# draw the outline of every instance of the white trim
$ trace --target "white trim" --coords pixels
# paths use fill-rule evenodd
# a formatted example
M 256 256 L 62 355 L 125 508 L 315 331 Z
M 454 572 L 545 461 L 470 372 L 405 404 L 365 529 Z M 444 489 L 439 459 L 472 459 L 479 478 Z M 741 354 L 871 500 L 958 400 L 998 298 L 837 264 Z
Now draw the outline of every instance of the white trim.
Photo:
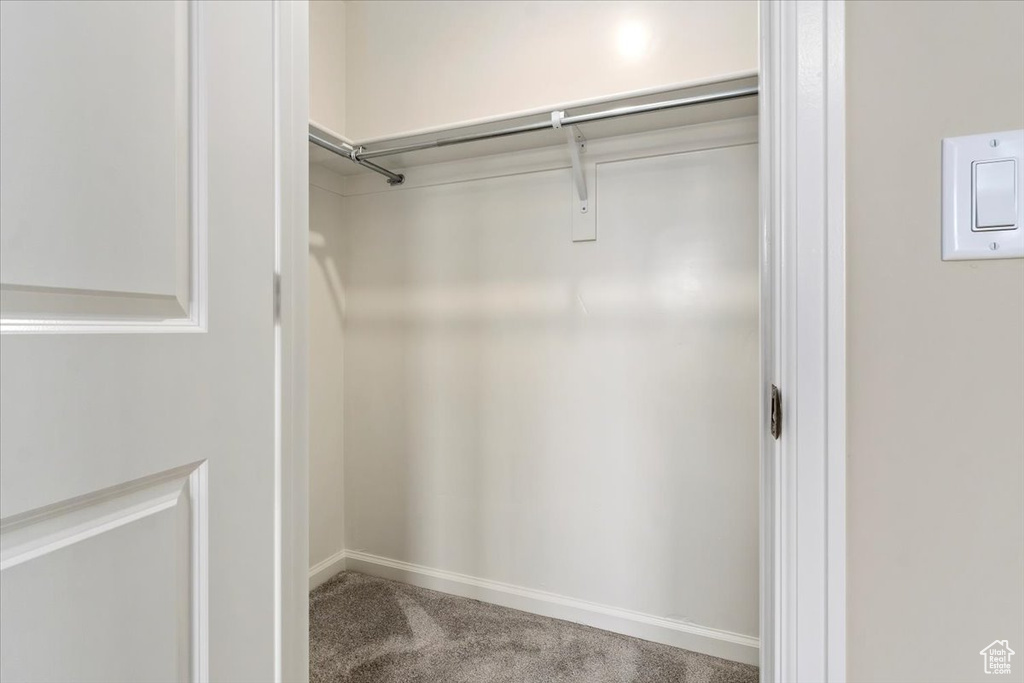
M 308 133 L 309 70 L 308 55 L 308 3 L 274 0 L 274 106 L 276 183 L 275 192 L 275 272 L 267 275 L 279 277 L 280 307 L 275 333 L 277 386 L 275 425 L 275 581 L 275 680 L 302 683 L 308 680 L 308 414 L 308 198 L 309 194 Z
M 655 95 L 670 91 L 695 88 L 754 77 L 758 75 L 754 70 L 743 70 L 735 72 L 679 82 L 659 85 L 576 100 L 565 101 L 555 104 L 508 112 L 450 123 L 365 138 L 356 143 L 351 140 L 311 121 L 313 125 L 354 147 L 369 145 L 397 144 L 406 139 L 435 134 L 450 133 L 464 128 L 501 122 L 511 119 L 548 114 L 557 110 L 577 109 L 606 103 L 610 101 L 631 99 Z
M 762 631 L 767 637 L 762 653 L 762 681 L 844 681 L 845 675 L 845 251 L 844 6 L 841 0 L 761 1 L 761 171 L 764 271 L 762 280 L 766 319 L 762 324 L 765 391 L 774 383 L 781 388 L 783 400 L 783 435 L 778 442 L 766 437 L 762 451 Z
M 283 586 L 282 576 L 284 561 L 282 547 L 283 522 L 284 512 L 282 506 L 283 472 L 283 418 L 282 403 L 283 399 L 282 376 L 283 357 L 282 348 L 282 327 L 280 323 L 280 313 L 275 300 L 274 355 L 274 451 L 273 474 L 274 481 L 273 500 L 274 509 L 273 528 L 273 599 L 274 619 L 273 652 L 274 682 L 282 683 L 283 637 L 284 622 L 282 606 Z M 286 161 L 282 155 L 282 139 L 286 133 L 283 129 L 283 112 L 286 108 L 282 101 L 281 85 L 282 77 L 281 28 L 280 3 L 276 1 L 271 6 L 273 21 L 272 39 L 273 51 L 273 103 L 274 117 L 273 140 L 274 168 L 274 275 L 275 289 L 279 287 L 281 270 L 284 206 L 282 185 Z
M 339 141 L 352 148 L 357 148 L 359 145 L 345 136 L 329 127 L 318 122 L 311 118 L 310 117 L 308 124 L 310 127 L 314 127 L 338 141 Z
M 323 560 L 312 565 L 309 570 L 309 590 L 311 591 L 334 576 L 347 568 L 346 557 L 346 550 L 341 550 Z
M 827 327 L 828 364 L 826 381 L 828 386 L 827 405 L 827 539 L 827 681 L 837 682 L 846 681 L 846 283 L 845 220 L 846 158 L 845 5 L 843 0 L 835 0 L 826 7 L 826 149 L 828 274 Z
M 562 143 L 561 145 L 460 159 L 421 166 L 400 186 L 391 188 L 382 185 L 376 174 L 341 175 L 322 165 L 313 164 L 310 177 L 311 184 L 345 197 L 367 194 L 408 192 L 417 188 L 571 168 L 571 160 Z M 588 165 L 670 155 L 716 148 L 756 143 L 758 138 L 757 117 L 745 116 L 735 118 L 587 141 L 586 161 Z
M 552 593 L 427 567 L 347 549 L 344 553 L 345 568 L 425 588 L 545 616 L 551 617 L 745 663 L 754 664 L 758 663 L 758 641 L 755 637 L 577 599 Z
M 779 611 L 776 606 L 781 574 L 776 549 L 778 545 L 779 494 L 778 477 L 778 443 L 769 435 L 772 380 L 775 372 L 775 319 L 772 306 L 776 300 L 774 266 L 777 259 L 777 250 L 772 228 L 775 223 L 774 181 L 779 176 L 777 155 L 771 154 L 771 141 L 777 139 L 780 122 L 777 91 L 778 70 L 775 66 L 777 43 L 769 38 L 778 33 L 778 15 L 761 1 L 760 8 L 759 149 L 759 161 L 761 290 L 760 315 L 760 369 L 762 382 L 760 432 L 761 437 L 760 470 L 760 602 L 760 678 L 763 683 L 782 681 L 777 668 L 779 644 L 777 639 Z
M 192 653 L 192 680 L 198 683 L 209 682 L 209 510 L 207 461 L 203 460 L 190 474 L 188 486 L 190 509 L 191 537 L 191 615 L 190 634 Z

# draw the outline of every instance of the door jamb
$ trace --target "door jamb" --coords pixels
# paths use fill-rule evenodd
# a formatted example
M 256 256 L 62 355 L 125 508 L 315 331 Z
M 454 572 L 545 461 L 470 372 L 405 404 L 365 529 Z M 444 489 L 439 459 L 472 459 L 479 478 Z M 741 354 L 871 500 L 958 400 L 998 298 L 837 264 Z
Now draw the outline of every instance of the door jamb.
M 275 290 L 275 382 L 276 386 L 275 447 L 275 671 L 274 682 L 306 682 L 309 676 L 308 619 L 308 525 L 308 386 L 308 196 L 309 44 L 308 3 L 285 0 L 273 0 L 274 23 L 275 227 L 276 244 L 273 283 Z
M 845 11 L 843 0 L 760 0 L 760 168 L 762 261 L 762 388 L 765 399 L 762 413 L 761 602 L 761 680 L 766 682 L 846 680 L 845 383 Z M 771 385 L 779 385 L 783 401 L 782 436 L 777 441 L 768 434 Z

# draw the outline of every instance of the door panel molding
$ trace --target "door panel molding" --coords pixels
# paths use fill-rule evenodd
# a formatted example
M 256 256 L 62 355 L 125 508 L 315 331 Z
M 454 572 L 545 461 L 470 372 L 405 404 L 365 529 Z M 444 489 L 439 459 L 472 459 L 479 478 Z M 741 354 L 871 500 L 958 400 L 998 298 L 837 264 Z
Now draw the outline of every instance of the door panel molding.
M 123 246 L 127 253 L 111 256 L 122 264 L 132 260 L 132 249 L 150 265 L 161 264 L 159 277 L 140 264 L 123 274 L 124 286 L 119 286 L 116 269 L 93 265 L 91 275 L 71 272 L 48 263 L 52 242 L 76 241 L 74 247 L 60 245 L 60 251 L 80 250 L 93 236 L 80 236 L 75 230 L 88 224 L 88 214 L 79 223 L 62 228 L 36 224 L 24 216 L 36 213 L 29 206 L 12 208 L 4 216 L 5 271 L 0 286 L 0 333 L 38 333 L 205 332 L 207 301 L 206 123 L 205 58 L 202 38 L 202 3 L 180 0 L 174 3 L 173 76 L 174 102 L 173 131 L 161 130 L 145 121 L 131 127 L 146 129 L 146 137 L 160 138 L 170 134 L 174 137 L 173 169 L 158 172 L 174 178 L 173 235 L 152 237 L 160 231 L 152 226 L 133 226 L 129 223 L 112 227 L 109 235 L 98 235 L 92 249 L 99 255 Z M 18 135 L 58 150 L 36 151 L 28 143 L 4 154 L 4 174 L 9 178 L 25 177 L 8 195 L 12 198 L 39 196 L 42 188 L 51 193 L 51 206 L 85 207 L 116 216 L 119 211 L 146 212 L 145 180 L 125 187 L 125 152 L 113 157 L 121 161 L 113 171 L 113 187 L 102 191 L 124 193 L 126 209 L 108 197 L 96 198 L 96 192 L 78 186 L 104 187 L 91 179 L 67 179 L 59 174 L 60 153 L 84 156 L 91 150 L 88 130 L 73 136 L 66 131 L 75 112 L 49 114 L 50 118 L 61 117 L 61 131 L 51 137 L 37 130 L 17 131 Z M 113 244 L 109 240 L 148 227 L 151 231 L 149 242 Z M 130 160 L 140 175 L 153 160 L 142 151 L 132 151 Z M 20 263 L 39 261 L 40 281 L 32 280 Z M 51 244 L 32 244 L 32 232 L 45 231 Z M 62 111 L 60 98 L 51 93 L 51 110 Z M 31 101 L 17 109 L 41 109 L 43 103 Z M 130 110 L 133 103 L 116 101 L 111 106 Z M 4 107 L 13 110 L 18 98 L 12 95 Z M 111 17 L 107 17 L 107 30 L 118 31 Z M 105 74 L 106 83 L 117 80 L 115 75 Z M 20 17 L 29 24 L 35 24 L 34 17 Z M 10 114 L 16 124 L 20 113 Z M 5 118 L 4 128 L 14 129 Z
M 184 524 L 178 529 L 186 541 L 181 546 L 188 555 L 177 559 L 187 568 L 187 589 L 189 601 L 185 618 L 187 625 L 187 642 L 178 644 L 188 655 L 189 681 L 204 681 L 208 679 L 208 518 L 207 461 L 202 461 L 174 468 L 160 473 L 12 516 L 0 520 L 0 572 L 5 572 L 23 564 L 32 562 L 102 535 L 164 513 L 178 513 Z

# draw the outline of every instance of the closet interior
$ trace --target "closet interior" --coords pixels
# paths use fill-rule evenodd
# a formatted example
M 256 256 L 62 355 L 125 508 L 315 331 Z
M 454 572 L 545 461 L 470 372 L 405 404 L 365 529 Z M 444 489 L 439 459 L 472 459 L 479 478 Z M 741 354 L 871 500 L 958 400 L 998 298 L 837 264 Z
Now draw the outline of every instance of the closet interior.
M 310 6 L 310 568 L 312 680 L 391 680 L 430 680 L 432 670 L 450 680 L 662 680 L 710 680 L 757 680 L 759 583 L 759 296 L 757 7 L 755 2 L 512 2 L 313 2 Z M 688 673 L 675 675 L 669 663 L 675 649 L 689 657 Z M 453 618 L 446 595 L 481 601 L 458 604 L 472 616 Z M 402 627 L 392 633 L 382 624 L 393 611 Z M 520 663 L 542 652 L 556 653 L 549 662 Z M 594 645 L 604 632 L 627 637 Z M 431 638 L 451 641 L 432 652 Z

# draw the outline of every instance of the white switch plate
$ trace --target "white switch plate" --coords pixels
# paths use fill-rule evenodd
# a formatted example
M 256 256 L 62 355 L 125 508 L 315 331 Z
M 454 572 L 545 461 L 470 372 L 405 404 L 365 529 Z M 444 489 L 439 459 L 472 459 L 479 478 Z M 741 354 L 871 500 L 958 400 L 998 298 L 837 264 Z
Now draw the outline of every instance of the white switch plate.
M 944 139 L 942 146 L 942 260 L 1000 259 L 1024 257 L 1024 151 L 1024 129 Z M 975 163 L 1015 159 L 1016 177 L 1016 219 L 1013 227 L 992 229 L 975 229 Z

